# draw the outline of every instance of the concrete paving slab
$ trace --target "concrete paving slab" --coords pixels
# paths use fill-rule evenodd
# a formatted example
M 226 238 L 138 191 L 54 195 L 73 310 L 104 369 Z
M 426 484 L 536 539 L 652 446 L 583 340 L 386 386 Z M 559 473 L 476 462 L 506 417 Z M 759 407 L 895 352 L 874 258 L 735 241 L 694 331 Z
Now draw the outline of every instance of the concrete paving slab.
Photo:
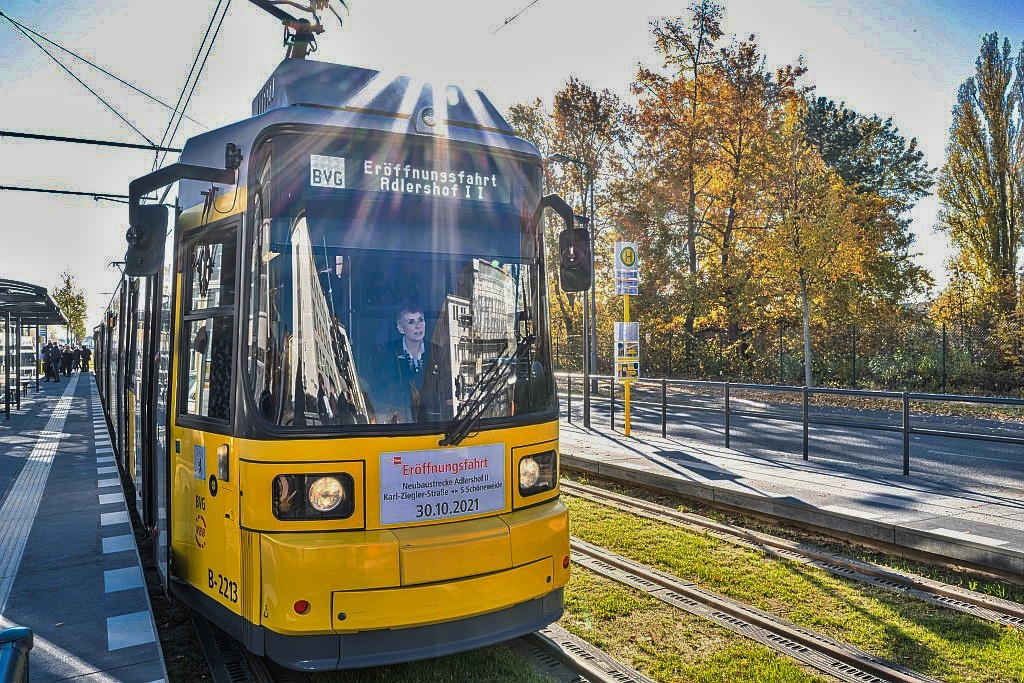
M 143 588 L 144 584 L 144 578 L 141 569 L 138 565 L 130 565 L 130 566 L 114 569 L 105 570 L 103 574 L 104 584 L 104 592 L 109 593 L 136 588 Z
M 124 534 L 122 535 L 109 536 L 101 539 L 102 554 L 111 554 L 132 551 L 136 548 L 134 538 L 131 534 Z
M 31 656 L 32 682 L 67 681 L 154 683 L 167 677 L 156 636 L 143 577 L 115 466 L 110 476 L 98 479 L 96 442 L 87 425 L 96 417 L 92 376 L 78 375 L 39 394 L 35 404 L 21 416 L 20 433 L 5 427 L 0 432 L 0 504 L 12 511 L 28 511 L 34 495 L 36 510 L 27 520 L 24 545 L 19 550 L 16 573 L 3 579 L 5 599 L 0 600 L 0 625 L 18 624 L 33 628 L 34 646 Z M 25 455 L 41 448 L 53 456 L 39 485 L 13 488 L 19 481 L 18 474 L 30 462 Z M 71 399 L 62 423 L 57 429 L 46 426 L 62 397 Z M 105 432 L 100 437 L 110 446 Z M 21 459 L 8 455 L 23 453 Z

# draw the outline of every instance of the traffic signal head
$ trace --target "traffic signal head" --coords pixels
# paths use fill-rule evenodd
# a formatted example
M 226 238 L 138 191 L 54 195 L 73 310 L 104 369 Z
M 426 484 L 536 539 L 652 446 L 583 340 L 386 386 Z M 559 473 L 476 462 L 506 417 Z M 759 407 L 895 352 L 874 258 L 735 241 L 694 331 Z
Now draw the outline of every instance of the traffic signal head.
M 155 275 L 163 265 L 163 261 L 168 215 L 168 208 L 161 204 L 139 205 L 137 212 L 137 220 L 131 224 L 126 233 L 126 239 L 128 246 L 125 257 L 124 274 L 134 277 L 142 277 Z
M 590 248 L 589 231 L 585 228 L 564 228 L 559 235 L 559 272 L 561 289 L 566 292 L 581 292 L 590 289 L 593 278 Z

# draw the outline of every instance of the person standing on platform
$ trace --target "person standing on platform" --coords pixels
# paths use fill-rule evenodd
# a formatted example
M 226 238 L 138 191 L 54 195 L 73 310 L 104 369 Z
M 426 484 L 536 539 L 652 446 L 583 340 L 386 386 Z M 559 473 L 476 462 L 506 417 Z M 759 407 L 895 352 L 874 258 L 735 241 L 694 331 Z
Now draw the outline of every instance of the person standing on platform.
M 88 346 L 83 346 L 81 350 L 81 354 L 82 372 L 89 372 L 89 368 L 91 357 L 91 351 Z
M 62 367 L 65 376 L 69 377 L 71 373 L 74 355 L 71 345 L 64 345 L 62 353 Z
M 49 341 L 40 348 L 40 360 L 42 363 L 43 371 L 45 378 L 45 382 L 51 382 L 51 371 L 49 357 L 50 343 Z
M 59 383 L 61 359 L 61 352 L 59 346 L 53 342 L 48 353 L 50 372 L 54 381 Z

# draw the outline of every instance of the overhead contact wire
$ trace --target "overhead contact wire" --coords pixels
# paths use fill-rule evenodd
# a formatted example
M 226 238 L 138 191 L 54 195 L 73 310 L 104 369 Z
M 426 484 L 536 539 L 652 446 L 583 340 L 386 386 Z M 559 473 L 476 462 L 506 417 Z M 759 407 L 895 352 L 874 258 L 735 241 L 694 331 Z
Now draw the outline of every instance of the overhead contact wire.
M 26 31 L 4 14 L 0 13 L 1 16 L 11 22 L 14 27 L 48 56 L 70 76 L 75 80 L 94 96 L 116 116 L 142 138 L 151 145 L 158 146 L 147 136 L 120 113 L 99 94 L 87 84 L 58 59 L 48 50 Z
M 168 145 L 174 138 L 180 125 L 182 118 L 190 103 L 190 102 L 206 64 L 216 42 L 217 37 L 225 19 L 232 0 L 227 0 L 216 29 L 212 37 L 208 48 L 194 80 L 177 122 L 169 140 Z
M 492 36 L 503 28 L 513 22 L 529 9 L 541 0 L 532 0 L 532 1 L 512 16 L 505 19 L 505 21 L 497 28 L 492 32 Z
M 188 105 L 212 47 L 212 40 L 208 48 L 207 43 L 224 0 L 218 0 L 210 19 L 200 45 L 196 52 L 194 59 L 171 116 L 160 141 L 161 147 L 165 143 L 169 146 L 180 125 L 180 121 Z M 153 170 L 161 165 L 166 156 L 166 152 L 162 157 L 159 153 L 154 155 Z M 213 37 L 214 41 L 227 12 L 226 6 Z M 196 69 L 205 48 L 207 56 L 202 58 L 202 65 L 197 73 Z M 186 91 L 188 91 L 188 98 L 186 101 Z M 172 126 L 175 132 L 170 133 Z M 177 116 L 178 123 L 174 124 Z M 188 88 L 191 82 L 191 90 Z M 181 104 L 185 99 L 185 105 Z
M 134 84 L 118 76 L 110 71 L 60 44 L 37 31 L 5 14 L 0 9 L 0 15 L 17 27 L 30 33 L 90 66 L 132 90 L 169 110 L 175 110 L 172 106 L 153 95 L 143 90 Z M 184 117 L 205 129 L 205 124 L 187 116 Z

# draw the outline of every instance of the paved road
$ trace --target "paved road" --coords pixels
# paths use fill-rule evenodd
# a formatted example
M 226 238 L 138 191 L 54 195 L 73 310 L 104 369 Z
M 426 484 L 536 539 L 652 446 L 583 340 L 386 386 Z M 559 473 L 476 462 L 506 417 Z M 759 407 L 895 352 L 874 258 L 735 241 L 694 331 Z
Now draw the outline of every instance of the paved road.
M 884 430 L 901 428 L 902 410 L 899 400 L 891 400 L 891 410 L 883 401 L 880 409 L 864 409 L 817 405 L 810 408 L 810 419 L 866 423 L 883 429 L 817 424 L 809 425 L 809 459 L 884 473 L 903 472 L 903 434 Z M 910 473 L 938 481 L 971 480 L 982 488 L 1024 485 L 1024 445 L 995 443 L 987 441 L 913 434 L 910 440 Z M 788 459 L 803 457 L 802 410 L 799 393 L 786 402 L 768 402 L 731 395 L 730 410 L 759 413 L 755 416 L 730 415 L 730 448 L 762 456 Z M 722 391 L 711 387 L 706 394 L 669 396 L 667 435 L 722 446 L 726 445 Z M 953 416 L 933 416 L 914 412 L 912 404 L 911 427 L 1024 438 L 1024 422 Z M 633 390 L 631 427 L 635 432 L 661 435 L 661 390 Z M 603 395 L 592 397 L 592 425 L 609 426 L 610 408 L 606 382 Z M 582 400 L 578 383 L 572 401 L 573 421 L 582 425 Z M 616 393 L 615 428 L 621 431 L 624 417 L 621 392 Z M 566 415 L 567 402 L 563 391 L 562 410 Z

